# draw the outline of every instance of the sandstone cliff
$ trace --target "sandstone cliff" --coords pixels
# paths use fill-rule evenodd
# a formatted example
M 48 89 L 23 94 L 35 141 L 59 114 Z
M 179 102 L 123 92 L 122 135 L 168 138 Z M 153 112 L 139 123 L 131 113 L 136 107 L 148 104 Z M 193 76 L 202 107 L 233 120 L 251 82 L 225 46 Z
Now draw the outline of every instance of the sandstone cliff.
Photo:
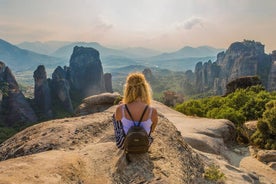
M 270 85 L 272 81 L 276 81 L 274 75 L 270 74 L 272 69 L 272 59 L 271 55 L 265 54 L 264 50 L 264 46 L 259 42 L 244 40 L 246 41 L 232 43 L 228 49 L 224 52 L 219 53 L 217 56 L 217 60 L 213 63 L 210 61 L 204 64 L 200 63 L 197 64 L 195 70 L 196 81 L 195 83 L 197 91 L 201 93 L 204 92 L 212 91 L 213 94 L 220 95 L 225 94 L 226 90 L 226 84 L 231 81 L 238 78 L 246 76 L 258 76 L 263 84 L 268 90 L 272 90 Z
M 78 47 L 77 45 L 74 49 L 70 59 L 70 76 L 69 78 L 72 90 L 76 90 L 76 92 L 81 94 L 82 98 L 95 94 L 98 94 L 106 91 L 104 81 L 102 64 L 99 57 L 99 52 L 92 48 Z
M 0 61 L 0 81 L 1 83 L 5 83 L 7 85 L 7 89 L 6 93 L 8 94 L 2 96 L 1 109 L 1 119 L 6 126 L 21 126 L 25 124 L 26 123 L 33 123 L 37 121 L 37 117 L 34 111 L 29 104 L 21 91 L 20 92 L 19 86 L 14 76 L 11 71 L 4 63 Z
M 34 99 L 26 99 L 20 90 L 16 80 L 11 71 L 3 62 L 0 62 L 0 82 L 8 85 L 8 91 L 7 95 L 1 96 L 0 103 L 0 114 L 2 121 L 0 122 L 12 127 L 19 126 L 24 126 L 28 123 L 34 123 L 38 121 L 60 117 L 65 114 L 69 116 L 73 114 L 76 107 L 81 101 L 85 97 L 105 92 L 112 92 L 112 78 L 111 73 L 103 75 L 103 70 L 98 51 L 92 48 L 77 47 L 76 45 L 72 54 L 69 67 L 65 66 L 62 69 L 59 65 L 52 74 L 52 79 L 47 78 L 47 74 L 44 65 L 39 65 L 33 74 L 35 84 L 34 87 Z

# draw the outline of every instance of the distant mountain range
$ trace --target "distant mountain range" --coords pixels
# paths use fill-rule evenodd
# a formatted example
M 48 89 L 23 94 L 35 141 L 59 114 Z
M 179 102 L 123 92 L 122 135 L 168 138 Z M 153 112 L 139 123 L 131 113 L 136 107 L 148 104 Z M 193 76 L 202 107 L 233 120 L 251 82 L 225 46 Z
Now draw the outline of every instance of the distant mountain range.
M 203 57 L 212 57 L 216 56 L 219 52 L 223 51 L 225 49 L 218 49 L 208 46 L 202 46 L 195 48 L 188 46 L 182 48 L 177 51 L 169 53 L 164 53 L 159 55 L 152 58 L 150 59 L 159 60 L 177 59 L 186 58 L 191 58 L 196 57 L 194 58 Z
M 70 44 L 71 42 L 58 41 L 54 41 L 42 42 L 37 41 L 35 42 L 23 42 L 15 46 L 19 46 L 17 47 L 28 50 L 41 54 L 51 55 L 58 49 L 63 46 Z
M 215 59 L 217 54 L 223 50 L 207 46 L 203 46 L 195 48 L 186 46 L 177 51 L 169 53 L 162 53 L 158 51 L 140 47 L 121 49 L 115 49 L 106 47 L 96 42 L 64 42 L 54 41 L 42 43 L 43 42 L 24 42 L 15 46 L 6 41 L 0 39 L 0 59 L 15 71 L 22 70 L 32 70 L 40 64 L 43 64 L 47 67 L 53 67 L 69 65 L 69 60 L 75 46 L 91 47 L 97 49 L 100 53 L 100 55 L 105 72 L 111 72 L 114 68 L 126 67 L 130 65 L 143 65 L 147 67 L 157 67 L 177 71 L 193 70 L 197 62 L 201 61 L 205 62 L 206 61 Z
M 56 67 L 58 65 L 64 64 L 65 60 L 61 58 L 58 58 L 51 56 L 35 53 L 35 52 L 23 49 L 11 44 L 8 42 L 1 39 L 0 40 L 0 60 L 2 61 L 9 67 L 14 71 L 30 70 L 34 70 L 37 66 L 42 64 L 50 68 Z

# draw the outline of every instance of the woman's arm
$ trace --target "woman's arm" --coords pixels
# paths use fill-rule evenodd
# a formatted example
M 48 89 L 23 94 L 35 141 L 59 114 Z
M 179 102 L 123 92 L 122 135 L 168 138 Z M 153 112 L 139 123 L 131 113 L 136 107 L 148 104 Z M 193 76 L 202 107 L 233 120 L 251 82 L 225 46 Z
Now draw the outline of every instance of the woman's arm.
M 158 121 L 158 114 L 156 109 L 154 108 L 153 108 L 151 120 L 152 120 L 152 123 L 151 132 L 154 132 Z

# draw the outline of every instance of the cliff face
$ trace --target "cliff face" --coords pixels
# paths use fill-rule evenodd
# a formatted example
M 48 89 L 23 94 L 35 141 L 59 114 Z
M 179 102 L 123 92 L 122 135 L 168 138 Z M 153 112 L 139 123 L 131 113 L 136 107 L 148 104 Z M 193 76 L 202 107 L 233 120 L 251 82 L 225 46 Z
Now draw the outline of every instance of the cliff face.
M 80 102 L 83 98 L 105 92 L 113 92 L 112 87 L 111 74 L 106 74 L 104 78 L 103 70 L 98 51 L 92 48 L 77 47 L 76 45 L 72 54 L 70 61 L 70 66 L 62 68 L 59 66 L 55 69 L 52 75 L 52 79 L 48 79 L 44 65 L 39 65 L 33 74 L 35 84 L 34 99 L 29 99 L 29 103 L 20 90 L 15 78 L 12 74 L 11 70 L 2 62 L 0 62 L 0 82 L 8 84 L 8 94 L 2 96 L 0 102 L 1 104 L 0 113 L 2 121 L 9 126 L 13 126 L 17 123 L 23 124 L 37 122 L 39 116 L 39 120 L 51 119 L 59 112 L 54 112 L 60 110 L 64 112 L 74 113 L 72 101 Z
M 8 94 L 2 96 L 1 109 L 1 117 L 4 122 L 7 126 L 11 126 L 22 125 L 26 123 L 32 123 L 37 121 L 37 117 L 35 113 L 20 90 L 15 78 L 10 69 L 2 62 L 0 62 L 0 82 L 5 84 L 7 85 L 7 89 L 6 93 Z
M 271 55 L 272 61 L 272 65 L 269 73 L 268 86 L 268 90 L 272 91 L 276 91 L 276 50 L 274 51 L 273 51 Z
M 271 56 L 264 53 L 264 45 L 258 42 L 245 40 L 244 42 L 236 42 L 230 45 L 230 47 L 224 52 L 218 53 L 216 62 L 212 63 L 210 61 L 204 64 L 198 63 L 195 70 L 196 80 L 196 86 L 197 92 L 205 92 L 209 90 L 212 90 L 214 94 L 220 95 L 225 94 L 226 90 L 226 84 L 231 81 L 238 78 L 246 76 L 259 76 L 260 79 L 265 87 L 268 88 L 269 80 L 269 74 L 271 70 Z
M 38 109 L 37 110 L 41 115 L 46 117 L 47 118 L 52 118 L 53 116 L 51 106 L 51 98 L 50 89 L 48 84 L 46 71 L 44 66 L 40 64 L 34 72 L 33 79 L 34 77 L 35 87 L 34 96 L 34 100 L 36 104 Z
M 94 94 L 98 94 L 106 91 L 104 81 L 102 64 L 99 57 L 99 52 L 93 48 L 77 47 L 78 46 L 74 47 L 73 54 L 71 55 L 70 64 L 70 79 L 69 79 L 71 84 L 72 90 L 75 90 L 82 95 L 83 98 Z
M 59 66 L 54 71 L 52 75 L 52 80 L 50 80 L 50 84 L 52 93 L 52 97 L 58 101 L 61 105 L 67 112 L 72 113 L 73 113 L 73 107 L 70 94 L 70 85 L 68 81 L 69 68 L 68 67 L 64 67 L 64 69 Z
M 104 77 L 102 65 L 99 56 L 99 52 L 92 48 L 79 47 L 75 46 L 70 61 L 70 66 L 62 68 L 59 66 L 55 69 L 52 75 L 52 79 L 48 79 L 49 84 L 54 104 L 64 109 L 66 112 L 73 113 L 74 111 L 72 103 L 72 100 L 76 100 L 79 101 L 84 98 L 88 96 L 95 95 L 104 92 L 108 91 L 112 92 L 111 74 L 107 74 L 105 78 Z

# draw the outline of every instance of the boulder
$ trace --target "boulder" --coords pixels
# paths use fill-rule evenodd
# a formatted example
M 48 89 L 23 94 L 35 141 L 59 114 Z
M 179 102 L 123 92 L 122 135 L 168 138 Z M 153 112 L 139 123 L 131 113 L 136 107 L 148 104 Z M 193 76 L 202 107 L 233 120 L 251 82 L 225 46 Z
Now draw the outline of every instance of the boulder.
M 228 156 L 226 151 L 228 150 L 226 145 L 230 145 L 234 143 L 236 138 L 236 128 L 234 124 L 230 121 L 225 119 L 215 119 L 201 118 L 186 116 L 179 112 L 175 111 L 170 108 L 165 106 L 159 102 L 154 101 L 153 106 L 156 107 L 157 111 L 162 114 L 165 114 L 168 119 L 174 124 L 181 133 L 185 141 L 194 148 L 200 151 L 214 154 L 221 155 L 227 158 Z
M 271 162 L 267 165 L 274 170 L 276 170 L 276 162 Z
M 248 139 L 248 141 L 253 134 L 254 134 L 257 129 L 257 125 L 258 121 L 247 121 L 249 122 L 245 122 L 243 125 L 243 128 L 245 135 Z
M 262 162 L 267 163 L 272 162 L 276 162 L 276 150 L 261 150 L 259 151 L 258 151 L 257 155 L 257 159 Z
M 260 80 L 257 76 L 243 76 L 245 77 L 235 78 L 237 79 L 230 81 L 231 82 L 227 83 L 226 88 L 226 94 L 224 95 L 227 95 L 231 93 L 235 92 L 236 89 L 245 89 L 252 86 L 258 85 L 262 85 L 262 84 Z
M 97 112 L 101 112 L 114 105 L 114 102 L 120 97 L 121 97 L 119 93 L 101 93 L 101 94 L 88 97 L 82 100 L 81 106 L 80 104 L 75 111 L 75 114 L 78 115 L 85 115 Z

